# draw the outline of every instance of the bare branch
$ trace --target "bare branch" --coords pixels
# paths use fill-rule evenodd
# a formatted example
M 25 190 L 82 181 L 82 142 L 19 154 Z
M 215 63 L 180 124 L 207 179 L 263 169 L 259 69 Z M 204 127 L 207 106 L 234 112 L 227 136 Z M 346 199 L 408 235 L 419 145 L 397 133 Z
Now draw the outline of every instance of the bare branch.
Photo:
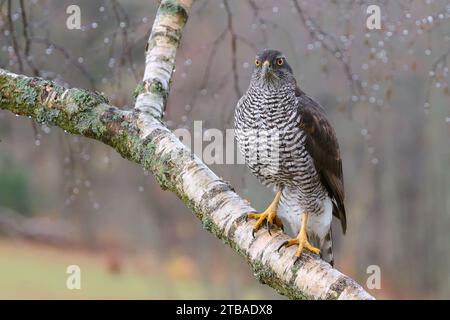
M 313 39 L 321 43 L 323 48 L 333 55 L 339 61 L 340 61 L 344 69 L 344 71 L 349 82 L 352 94 L 356 95 L 360 95 L 362 91 L 362 86 L 359 80 L 355 79 L 349 62 L 344 50 L 340 47 L 337 40 L 331 35 L 327 33 L 312 19 L 306 15 L 304 11 L 301 7 L 297 0 L 291 0 L 300 18 L 300 20 Z M 351 107 L 351 100 L 348 106 Z M 349 112 L 351 112 L 351 108 L 349 108 Z
M 70 61 L 81 73 L 88 81 L 91 88 L 95 90 L 96 86 L 94 76 L 87 70 L 85 66 L 77 62 L 75 57 L 73 57 L 71 53 L 63 46 L 56 43 L 52 41 L 46 37 L 39 37 L 31 37 L 31 41 L 35 43 L 45 44 L 46 46 L 50 46 L 59 52 L 65 57 L 66 61 Z
M 31 40 L 29 32 L 28 17 L 27 19 L 26 11 L 23 0 L 20 0 L 19 5 L 20 3 L 21 19 L 22 19 L 23 35 L 25 43 L 24 48 L 24 54 L 25 60 L 31 69 L 34 76 L 39 76 L 40 74 L 39 70 L 36 67 L 33 62 L 30 58 Z
M 29 218 L 19 214 L 9 209 L 0 207 L 0 231 L 4 232 L 12 237 L 18 237 L 32 240 L 62 247 L 76 246 L 76 242 L 73 238 L 75 233 L 72 227 L 63 221 L 53 221 L 48 219 L 36 218 Z
M 7 0 L 7 16 L 8 26 L 10 30 L 11 36 L 12 46 L 14 50 L 14 54 L 17 60 L 18 64 L 19 72 L 23 73 L 23 64 L 18 43 L 16 37 L 15 29 L 14 24 L 12 18 L 12 7 L 11 0 Z
M 120 60 L 121 65 L 125 64 L 125 60 L 127 60 L 129 66 L 137 82 L 138 78 L 133 62 L 131 50 L 131 46 L 129 42 L 128 28 L 130 23 L 129 18 L 125 11 L 121 5 L 117 0 L 111 1 L 114 14 L 122 34 L 123 43 L 122 54 Z M 125 23 L 125 27 L 119 25 L 123 22 Z
M 254 0 L 248 0 L 248 4 L 252 10 L 253 12 L 253 19 L 256 19 L 259 23 L 261 25 L 266 23 L 266 21 L 260 17 L 260 10 L 261 10 L 257 5 Z M 268 42 L 268 38 L 266 30 L 263 27 L 261 31 L 262 37 L 262 41 L 265 46 Z
M 230 37 L 231 51 L 232 63 L 233 81 L 233 85 L 235 93 L 238 98 L 242 96 L 242 93 L 239 87 L 239 78 L 237 68 L 237 37 L 236 33 L 234 29 L 232 14 L 229 5 L 228 0 L 222 0 L 227 14 L 227 26 Z
M 448 49 L 435 60 L 429 72 L 429 80 L 428 78 L 425 94 L 425 109 L 427 112 L 430 107 L 430 103 L 432 87 L 433 83 L 435 82 L 438 77 L 437 71 L 445 66 L 447 66 L 448 60 L 450 56 L 450 49 Z
M 170 82 L 175 65 L 176 51 L 180 43 L 182 30 L 188 18 L 188 12 L 192 5 L 192 0 L 167 1 L 161 1 L 154 23 L 153 28 L 147 43 L 145 61 L 145 69 L 143 83 L 140 88 L 138 86 L 138 94 L 135 106 L 135 110 L 144 114 L 141 118 L 145 127 L 146 118 L 153 116 L 158 119 L 162 118 L 165 108 L 169 92 Z M 145 136 L 145 129 L 143 133 Z

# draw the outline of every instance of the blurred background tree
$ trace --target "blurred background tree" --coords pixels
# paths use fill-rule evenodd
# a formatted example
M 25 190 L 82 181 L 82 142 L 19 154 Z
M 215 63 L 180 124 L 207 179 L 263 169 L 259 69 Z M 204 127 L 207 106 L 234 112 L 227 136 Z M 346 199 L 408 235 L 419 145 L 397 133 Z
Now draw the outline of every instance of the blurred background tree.
M 26 169 L 15 164 L 14 161 L 7 156 L 0 157 L 0 207 L 6 207 L 11 209 L 22 215 L 30 215 L 32 211 L 32 196 L 30 192 L 29 175 Z

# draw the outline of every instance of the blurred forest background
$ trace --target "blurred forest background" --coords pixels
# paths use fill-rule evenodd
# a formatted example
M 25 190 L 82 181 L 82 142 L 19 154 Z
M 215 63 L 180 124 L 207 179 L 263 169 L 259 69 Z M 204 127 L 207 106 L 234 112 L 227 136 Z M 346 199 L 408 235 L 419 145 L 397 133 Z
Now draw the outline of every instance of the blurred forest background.
M 349 224 L 346 237 L 334 231 L 336 267 L 365 286 L 369 264 L 381 267 L 381 290 L 369 290 L 377 298 L 450 298 L 450 99 L 449 94 L 450 2 L 445 0 L 355 1 L 196 0 L 177 54 L 177 64 L 165 119 L 170 128 L 192 128 L 193 120 L 203 120 L 203 128 L 232 128 L 232 117 L 238 97 L 247 89 L 256 51 L 267 47 L 276 48 L 285 53 L 303 90 L 324 106 L 339 138 L 343 160 Z M 0 298 L 280 298 L 275 291 L 258 283 L 243 259 L 207 232 L 175 195 L 161 190 L 151 175 L 98 142 L 69 135 L 57 128 L 34 124 L 29 120 L 0 110 Z M 143 73 L 144 48 L 158 5 L 157 1 L 124 0 L 120 1 L 0 0 L 0 67 L 16 72 L 48 78 L 70 87 L 79 87 L 104 92 L 113 105 L 126 109 L 133 107 L 133 92 Z M 235 187 L 238 193 L 260 210 L 266 207 L 272 196 L 242 165 L 212 165 L 212 169 Z M 82 290 L 68 291 L 65 286 L 66 266 L 77 263 L 82 269 Z M 382 16 L 382 30 L 366 30 L 366 9 L 371 4 L 379 4 Z M 75 3 L 81 7 L 82 30 L 68 30 L 66 8 Z

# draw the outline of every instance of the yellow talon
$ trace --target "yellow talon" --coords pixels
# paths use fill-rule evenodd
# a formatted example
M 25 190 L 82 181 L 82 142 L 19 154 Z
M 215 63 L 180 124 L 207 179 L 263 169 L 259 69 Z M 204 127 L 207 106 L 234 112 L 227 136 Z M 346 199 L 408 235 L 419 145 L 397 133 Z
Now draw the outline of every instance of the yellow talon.
M 293 245 L 298 245 L 298 247 L 295 255 L 297 259 L 301 257 L 302 252 L 304 248 L 316 254 L 320 254 L 320 250 L 309 243 L 306 230 L 308 216 L 307 212 L 303 213 L 303 217 L 301 226 L 300 231 L 297 237 L 293 239 L 288 240 L 282 243 L 278 249 L 279 251 L 283 246 L 289 247 Z
M 262 213 L 249 213 L 246 218 L 256 219 L 258 220 L 255 224 L 252 231 L 253 237 L 255 233 L 259 229 L 265 220 L 266 222 L 266 227 L 270 235 L 270 226 L 274 224 L 283 229 L 283 225 L 281 219 L 277 215 L 277 209 L 279 201 L 281 196 L 281 192 L 277 192 L 275 197 L 273 201 L 267 209 Z

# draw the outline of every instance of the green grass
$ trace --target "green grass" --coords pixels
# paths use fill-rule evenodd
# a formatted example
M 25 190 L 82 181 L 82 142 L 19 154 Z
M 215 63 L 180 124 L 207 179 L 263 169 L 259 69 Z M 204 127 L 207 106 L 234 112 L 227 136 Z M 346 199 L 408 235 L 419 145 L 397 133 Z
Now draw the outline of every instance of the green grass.
M 227 298 L 227 289 L 219 284 L 206 285 L 197 279 L 175 279 L 161 267 L 151 268 L 147 271 L 137 269 L 130 263 L 126 262 L 122 270 L 118 275 L 108 271 L 105 257 L 102 253 L 85 252 L 80 250 L 62 249 L 27 243 L 6 241 L 0 239 L 0 299 L 192 299 Z M 70 290 L 66 288 L 66 282 L 68 275 L 65 268 L 73 263 L 81 267 L 81 290 Z M 246 299 L 261 298 L 255 282 L 255 286 L 241 288 L 238 298 Z

